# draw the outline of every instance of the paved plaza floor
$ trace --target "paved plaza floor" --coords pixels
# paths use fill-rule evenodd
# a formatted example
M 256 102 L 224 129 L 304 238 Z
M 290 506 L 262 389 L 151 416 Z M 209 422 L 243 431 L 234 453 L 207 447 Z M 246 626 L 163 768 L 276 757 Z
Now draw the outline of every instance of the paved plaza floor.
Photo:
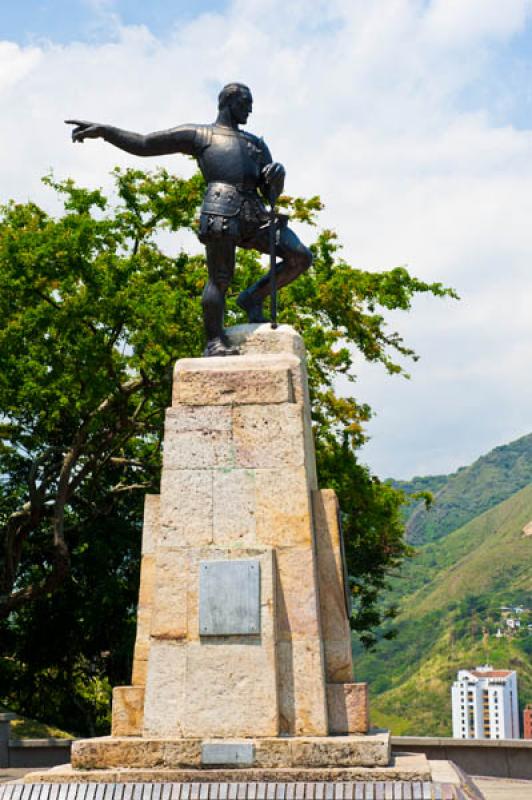
M 491 778 L 475 777 L 474 781 L 484 796 L 486 800 L 532 800 L 532 781 L 516 780 L 496 778 Z

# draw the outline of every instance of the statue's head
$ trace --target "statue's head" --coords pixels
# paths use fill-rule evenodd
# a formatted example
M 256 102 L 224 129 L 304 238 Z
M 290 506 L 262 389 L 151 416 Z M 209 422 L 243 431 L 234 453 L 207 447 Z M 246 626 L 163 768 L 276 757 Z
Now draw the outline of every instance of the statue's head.
M 235 82 L 225 85 L 218 96 L 218 108 L 221 110 L 228 107 L 235 121 L 239 124 L 244 124 L 252 110 L 252 105 L 253 101 L 250 89 L 244 84 Z

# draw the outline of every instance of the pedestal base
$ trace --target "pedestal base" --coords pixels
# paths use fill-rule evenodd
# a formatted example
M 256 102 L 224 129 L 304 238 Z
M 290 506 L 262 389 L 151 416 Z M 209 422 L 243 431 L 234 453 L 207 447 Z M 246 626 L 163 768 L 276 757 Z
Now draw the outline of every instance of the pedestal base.
M 397 781 L 418 782 L 431 781 L 431 772 L 429 763 L 423 754 L 409 755 L 405 754 L 394 757 L 389 766 L 365 767 L 361 766 L 345 767 L 284 767 L 229 769 L 174 769 L 170 768 L 148 769 L 114 769 L 84 770 L 74 769 L 69 765 L 61 766 L 45 771 L 28 773 L 23 780 L 27 783 L 139 783 L 208 784 L 252 785 L 309 784 Z M 211 797 L 215 797 L 215 792 L 210 792 Z
M 367 736 L 299 737 L 276 737 L 233 739 L 113 737 L 80 740 L 73 743 L 71 759 L 73 768 L 78 770 L 125 769 L 177 769 L 188 770 L 221 768 L 236 769 L 249 768 L 253 770 L 297 768 L 339 768 L 387 766 L 390 762 L 391 748 L 389 731 Z
M 43 772 L 25 775 L 24 800 L 80 800 L 193 800 L 484 800 L 475 783 L 450 762 L 429 762 L 422 754 L 408 755 L 397 755 L 387 767 L 241 769 L 237 770 L 219 769 L 176 770 L 172 769 L 160 769 L 74 770 L 68 765 Z M 0 800 L 18 800 L 20 794 L 12 795 L 13 786 L 6 786 L 4 794 L 0 785 Z

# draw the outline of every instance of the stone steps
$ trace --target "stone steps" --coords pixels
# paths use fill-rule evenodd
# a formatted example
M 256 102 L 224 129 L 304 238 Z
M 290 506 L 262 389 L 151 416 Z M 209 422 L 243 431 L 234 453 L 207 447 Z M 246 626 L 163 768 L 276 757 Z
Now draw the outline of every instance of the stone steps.
M 193 782 L 149 782 L 121 783 L 105 782 L 7 784 L 0 787 L 0 800 L 470 800 L 461 787 L 452 784 L 427 781 L 364 781 L 324 782 L 320 781 L 290 782 L 214 782 L 198 780 Z

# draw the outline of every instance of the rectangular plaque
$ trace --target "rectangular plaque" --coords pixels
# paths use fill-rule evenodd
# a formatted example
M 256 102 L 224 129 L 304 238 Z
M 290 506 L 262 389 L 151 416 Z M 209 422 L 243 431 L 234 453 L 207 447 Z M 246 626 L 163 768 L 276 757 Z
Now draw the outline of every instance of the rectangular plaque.
M 254 745 L 251 743 L 226 743 L 202 742 L 201 765 L 247 766 L 253 765 L 254 761 Z
M 247 635 L 258 635 L 260 631 L 260 563 L 258 559 L 242 560 L 206 561 L 200 562 L 200 587 L 199 620 L 200 636 Z

